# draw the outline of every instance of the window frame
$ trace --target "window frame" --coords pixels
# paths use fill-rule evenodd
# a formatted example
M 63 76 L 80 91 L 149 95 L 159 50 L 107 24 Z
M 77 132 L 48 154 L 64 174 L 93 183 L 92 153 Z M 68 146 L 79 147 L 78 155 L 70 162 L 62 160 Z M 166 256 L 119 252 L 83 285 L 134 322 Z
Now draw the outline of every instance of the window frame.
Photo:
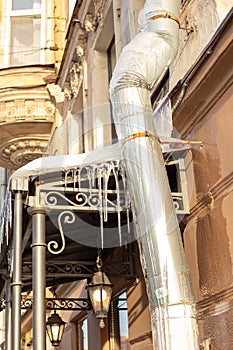
M 113 350 L 116 348 L 118 349 L 122 349 L 122 345 L 124 345 L 130 348 L 131 346 L 129 340 L 129 319 L 127 297 L 127 293 L 126 291 L 122 291 L 118 296 L 111 301 L 110 312 L 109 316 L 110 344 L 110 349 Z M 125 315 L 127 319 L 127 323 L 124 325 L 127 326 L 127 334 L 122 334 L 122 319 L 120 315 L 121 312 L 125 312 Z M 123 340 L 123 336 L 126 336 L 125 340 Z M 124 304 L 123 308 L 122 306 L 122 301 Z
M 79 319 L 76 323 L 76 328 L 77 346 L 77 350 L 83 350 L 85 349 L 84 344 L 85 346 L 85 338 L 88 346 L 87 349 L 89 348 L 89 342 L 88 331 L 89 333 L 88 326 L 88 316 L 86 313 L 86 315 Z M 87 333 L 86 334 L 86 339 L 84 332 L 81 335 L 82 329 L 83 325 L 84 327 L 84 322 L 86 322 L 86 329 Z
M 38 64 L 45 64 L 45 50 L 42 50 L 43 47 L 45 47 L 46 37 L 46 14 L 45 16 L 46 8 L 46 0 L 41 0 L 41 8 L 34 9 L 12 10 L 13 0 L 7 1 L 6 14 L 6 31 L 5 40 L 4 47 L 5 45 L 4 60 L 4 67 L 14 67 L 14 65 L 11 65 L 10 55 L 11 53 L 11 32 L 12 18 L 21 18 L 25 17 L 29 18 L 33 18 L 37 17 L 41 19 L 40 32 L 40 56 Z

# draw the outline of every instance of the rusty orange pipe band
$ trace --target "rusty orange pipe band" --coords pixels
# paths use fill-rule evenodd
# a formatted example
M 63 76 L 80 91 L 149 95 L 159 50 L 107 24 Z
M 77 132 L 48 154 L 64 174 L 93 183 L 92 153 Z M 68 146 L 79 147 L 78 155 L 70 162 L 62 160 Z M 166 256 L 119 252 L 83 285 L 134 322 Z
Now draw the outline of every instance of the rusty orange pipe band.
M 179 25 L 179 29 L 185 30 L 189 30 L 193 31 L 195 29 L 191 27 L 189 28 L 181 27 L 181 25 L 178 18 L 171 14 L 167 13 L 162 13 L 164 14 L 158 14 L 151 17 L 150 20 L 155 20 L 161 18 L 165 18 L 173 20 Z
M 123 143 L 125 143 L 127 141 L 141 137 L 151 137 L 155 138 L 159 143 L 160 141 L 160 140 L 156 134 L 151 133 L 147 131 L 143 131 L 145 132 L 139 132 L 129 135 L 128 136 L 124 138 Z

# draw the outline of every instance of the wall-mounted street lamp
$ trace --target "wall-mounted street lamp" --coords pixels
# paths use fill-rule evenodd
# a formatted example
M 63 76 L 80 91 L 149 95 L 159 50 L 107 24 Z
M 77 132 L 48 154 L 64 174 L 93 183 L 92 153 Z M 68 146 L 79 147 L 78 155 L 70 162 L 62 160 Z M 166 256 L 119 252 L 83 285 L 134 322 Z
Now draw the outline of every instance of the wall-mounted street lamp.
M 112 291 L 112 286 L 108 278 L 105 274 L 105 273 L 101 271 L 102 263 L 100 258 L 98 255 L 97 260 L 97 264 L 98 272 L 94 273 L 90 284 L 87 285 L 87 289 L 89 293 L 90 298 L 95 315 L 98 320 L 99 318 L 99 324 L 100 328 L 104 328 L 105 326 L 104 321 L 103 319 L 107 317 L 111 299 Z
M 48 336 L 51 343 L 54 347 L 60 346 L 59 345 L 62 339 L 63 334 L 65 327 L 66 324 L 56 312 L 56 309 L 53 314 L 49 317 L 46 323 L 46 327 Z
M 56 308 L 54 308 L 54 312 L 48 319 L 46 323 L 46 328 L 49 339 L 52 345 L 55 347 L 59 346 L 63 335 L 66 323 L 61 318 L 56 312 Z M 56 298 L 57 298 L 56 292 L 56 288 L 54 285 L 53 292 L 53 297 Z

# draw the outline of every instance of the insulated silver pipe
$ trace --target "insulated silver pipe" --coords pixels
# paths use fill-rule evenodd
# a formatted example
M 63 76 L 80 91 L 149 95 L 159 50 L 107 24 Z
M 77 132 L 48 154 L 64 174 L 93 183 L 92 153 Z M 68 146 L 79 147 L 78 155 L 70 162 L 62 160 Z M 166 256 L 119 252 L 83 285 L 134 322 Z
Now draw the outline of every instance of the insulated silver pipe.
M 20 192 L 16 192 L 14 200 L 14 215 L 13 238 L 13 248 L 14 246 L 13 255 L 13 264 L 12 289 L 12 350 L 21 350 L 21 290 L 22 284 L 21 280 L 22 268 L 22 250 L 21 246 L 22 238 L 22 195 Z
M 140 241 L 142 264 L 147 285 L 152 319 L 152 330 L 156 330 L 153 340 L 155 349 L 164 350 L 199 350 L 199 343 L 194 299 L 187 265 L 181 240 L 181 236 L 174 208 L 160 145 L 157 138 L 154 124 L 150 98 L 151 87 L 161 76 L 176 54 L 178 43 L 178 20 L 180 5 L 178 0 L 147 0 L 139 16 L 143 30 L 124 48 L 116 66 L 110 85 L 110 93 L 113 109 L 113 115 L 119 139 L 123 140 L 122 145 L 122 153 L 125 160 L 127 175 L 130 183 L 137 231 Z
M 45 231 L 45 220 L 46 212 L 41 208 L 31 208 L 27 211 L 32 215 L 32 253 L 33 275 L 33 342 L 33 350 L 46 350 L 46 318 L 45 297 L 46 299 L 45 290 L 45 272 L 46 254 Z

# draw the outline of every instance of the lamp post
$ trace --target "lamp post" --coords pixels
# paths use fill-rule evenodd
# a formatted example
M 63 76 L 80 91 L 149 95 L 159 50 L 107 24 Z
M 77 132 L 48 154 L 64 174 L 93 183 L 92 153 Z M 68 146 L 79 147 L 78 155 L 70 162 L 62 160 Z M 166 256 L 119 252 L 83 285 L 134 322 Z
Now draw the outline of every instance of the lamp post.
M 105 326 L 104 321 L 103 319 L 107 317 L 111 299 L 112 291 L 112 286 L 108 278 L 105 273 L 101 271 L 101 260 L 98 256 L 97 260 L 97 264 L 98 272 L 94 273 L 91 282 L 87 287 L 92 305 L 96 318 L 99 319 L 99 324 L 100 328 L 104 328 Z
M 60 343 L 63 335 L 64 329 L 66 324 L 56 312 L 55 310 L 54 312 L 48 319 L 46 323 L 46 327 L 48 336 L 50 341 L 54 347 L 60 346 L 59 345 Z

